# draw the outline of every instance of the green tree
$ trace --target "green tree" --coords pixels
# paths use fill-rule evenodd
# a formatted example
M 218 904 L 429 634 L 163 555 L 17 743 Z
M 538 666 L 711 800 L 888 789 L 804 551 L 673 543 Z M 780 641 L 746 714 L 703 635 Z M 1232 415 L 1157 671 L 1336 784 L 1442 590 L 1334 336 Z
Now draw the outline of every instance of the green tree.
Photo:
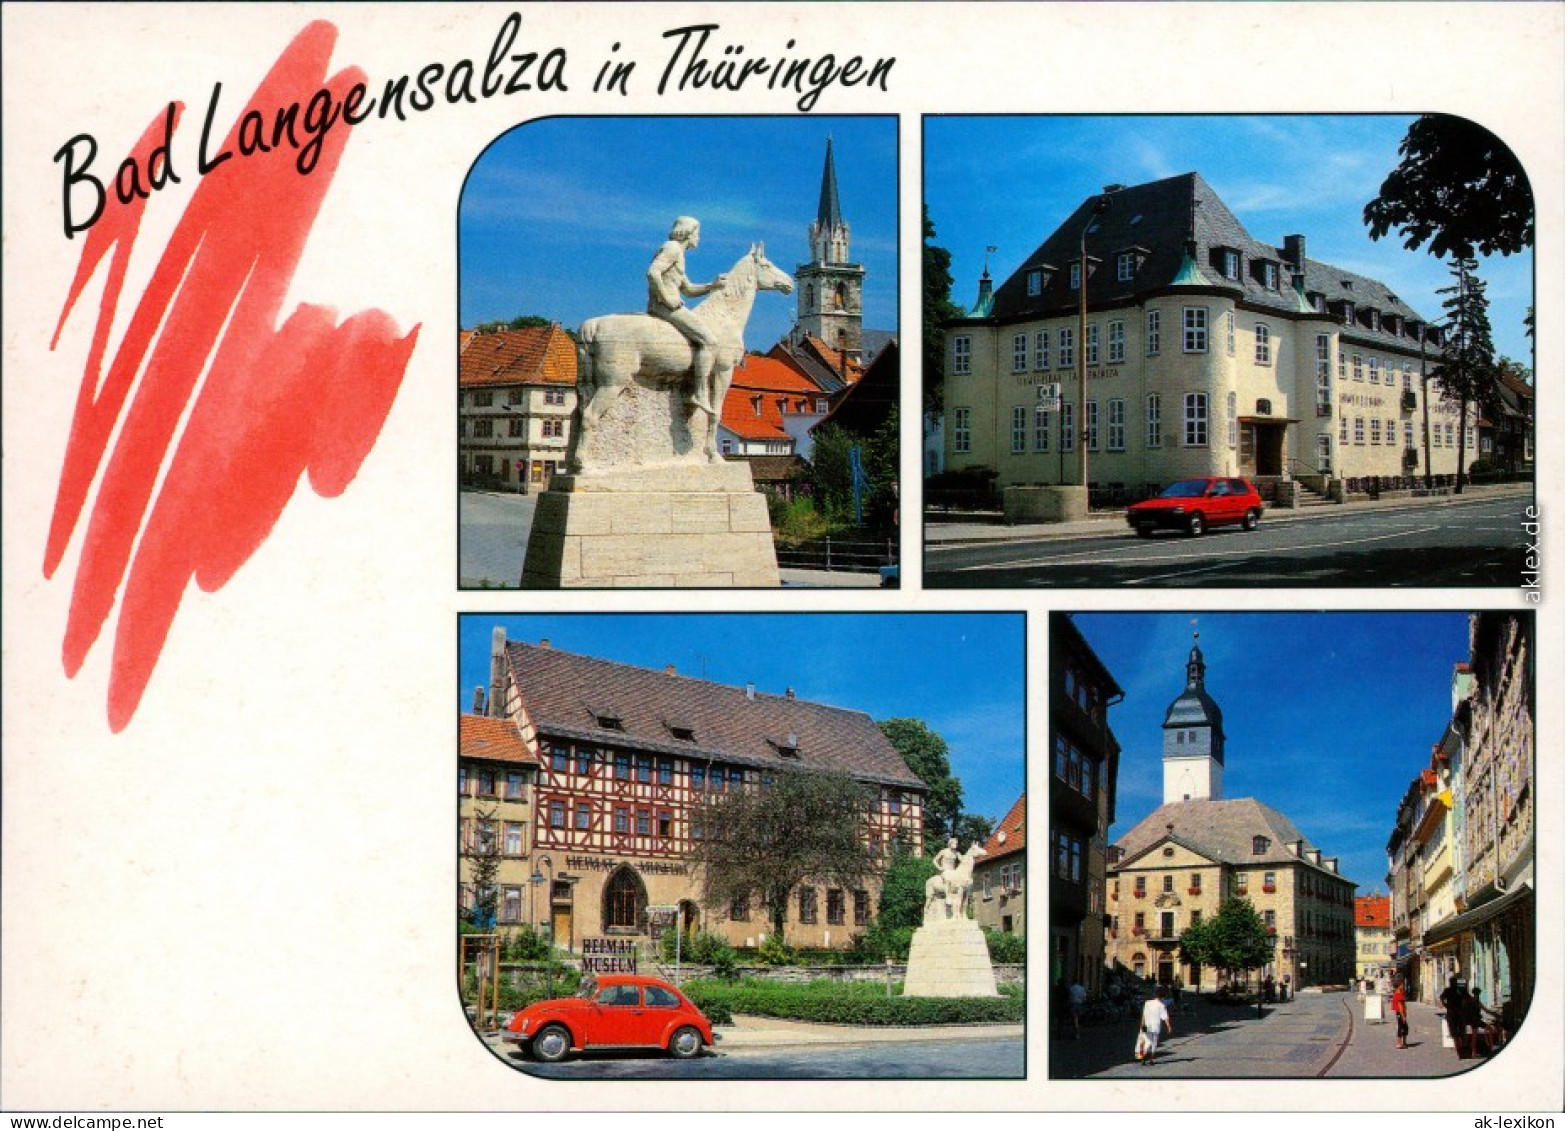
M 929 856 L 915 855 L 905 844 L 897 844 L 885 872 L 876 923 L 884 929 L 891 930 L 916 928 L 922 924 L 926 882 L 935 874 L 935 868 Z
M 1442 328 L 1441 355 L 1431 375 L 1441 386 L 1443 399 L 1459 404 L 1457 493 L 1461 493 L 1466 474 L 1466 428 L 1470 409 L 1475 406 L 1479 412 L 1492 410 L 1498 402 L 1498 371 L 1495 364 L 1484 282 L 1476 275 L 1476 262 L 1469 258 L 1457 258 L 1450 267 L 1455 282 L 1437 293 L 1448 296 L 1443 305 L 1447 315 Z
M 870 437 L 831 423 L 816 428 L 808 480 L 812 499 L 818 513 L 839 525 L 854 523 L 855 516 L 851 450 L 858 447 L 860 466 L 868 483 L 863 485 L 860 500 L 863 526 L 873 530 L 890 530 L 894 524 L 899 470 L 899 417 L 894 405 L 885 421 Z
M 929 788 L 923 807 L 923 844 L 926 855 L 933 856 L 954 833 L 962 810 L 963 794 L 961 782 L 952 775 L 948 746 L 944 739 L 920 720 L 911 718 L 893 718 L 877 724 L 908 766 Z
M 474 810 L 473 841 L 468 853 L 470 883 L 473 893 L 473 900 L 467 919 L 469 925 L 477 931 L 492 931 L 496 922 L 499 892 L 496 881 L 501 861 L 501 852 L 497 835 L 494 807 Z
M 1533 189 L 1520 162 L 1506 144 L 1485 128 L 1463 118 L 1440 114 L 1423 116 L 1414 121 L 1399 146 L 1400 162 L 1384 181 L 1377 197 L 1365 206 L 1364 219 L 1376 241 L 1394 229 L 1403 237 L 1405 247 L 1415 250 L 1428 241 L 1430 252 L 1439 257 L 1471 258 L 1475 253 L 1508 255 L 1534 245 L 1534 207 Z
M 930 218 L 926 203 L 922 217 L 923 244 L 922 251 L 922 285 L 923 319 L 922 356 L 924 412 L 937 414 L 943 410 L 944 353 L 945 326 L 950 321 L 964 316 L 966 311 L 952 301 L 950 296 L 954 280 L 950 269 L 952 253 L 932 242 L 936 237 L 935 225 Z
M 545 327 L 552 324 L 552 320 L 545 317 L 533 315 L 521 315 L 508 320 L 497 320 L 479 324 L 474 328 L 475 332 L 481 334 L 507 330 L 517 330 L 534 327 Z
M 960 845 L 965 846 L 975 843 L 983 845 L 994 832 L 995 820 L 981 815 L 964 812 L 957 819 L 953 832 Z
M 701 884 L 703 902 L 710 908 L 726 907 L 736 900 L 758 900 L 767 909 L 775 936 L 781 940 L 792 891 L 808 880 L 849 891 L 861 888 L 875 869 L 868 847 L 868 820 L 872 798 L 868 789 L 845 774 L 803 769 L 767 772 L 758 784 L 709 795 L 702 809 L 703 835 L 688 858 Z
M 1209 966 L 1226 975 L 1241 974 L 1260 968 L 1273 960 L 1275 936 L 1269 934 L 1261 917 L 1246 898 L 1234 897 L 1224 901 L 1215 917 L 1189 926 L 1180 936 L 1179 947 L 1182 960 L 1187 963 Z

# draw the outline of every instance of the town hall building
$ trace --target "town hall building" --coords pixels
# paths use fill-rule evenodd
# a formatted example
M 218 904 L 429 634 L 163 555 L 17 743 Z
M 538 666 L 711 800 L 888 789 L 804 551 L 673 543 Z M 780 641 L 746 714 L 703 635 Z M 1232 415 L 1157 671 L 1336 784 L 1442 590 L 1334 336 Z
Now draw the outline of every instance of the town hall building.
M 1439 330 L 1383 282 L 1308 257 L 1305 235 L 1292 233 L 1277 246 L 1253 238 L 1205 180 L 1194 172 L 1135 186 L 1112 185 L 1084 202 L 996 289 L 986 270 L 972 314 L 946 325 L 945 467 L 994 469 L 1000 485 L 1076 483 L 1076 443 L 1088 446 L 1090 482 L 1117 497 L 1140 497 L 1182 477 L 1239 476 L 1251 478 L 1270 496 L 1269 485 L 1289 479 L 1326 494 L 1334 481 L 1456 472 L 1460 414 L 1428 377 L 1439 357 Z M 1471 410 L 1464 445 L 1468 461 L 1478 458 Z M 1088 387 L 1083 411 L 1079 375 L 1083 366 Z M 1059 399 L 1039 398 L 1058 386 Z
M 1187 657 L 1184 686 L 1168 707 L 1162 728 L 1163 804 L 1123 834 L 1108 850 L 1108 964 L 1164 984 L 1215 990 L 1219 973 L 1183 961 L 1178 939 L 1187 927 L 1216 915 L 1225 899 L 1243 896 L 1257 910 L 1273 940 L 1273 961 L 1256 973 L 1296 987 L 1318 984 L 1346 984 L 1355 972 L 1355 884 L 1340 874 L 1339 861 L 1311 843 L 1285 815 L 1258 800 L 1225 798 L 1222 776 L 1227 753 L 1222 710 L 1206 687 L 1206 663 L 1197 639 Z

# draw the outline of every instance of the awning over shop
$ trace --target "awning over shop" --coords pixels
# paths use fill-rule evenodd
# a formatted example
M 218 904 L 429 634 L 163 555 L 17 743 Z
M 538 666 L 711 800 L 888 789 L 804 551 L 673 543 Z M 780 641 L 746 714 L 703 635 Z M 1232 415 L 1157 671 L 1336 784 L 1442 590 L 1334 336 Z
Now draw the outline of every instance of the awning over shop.
M 1526 903 L 1530 905 L 1535 894 L 1530 884 L 1523 884 L 1515 890 L 1434 926 L 1426 931 L 1423 940 L 1425 946 L 1433 946 L 1439 943 L 1475 929 Z

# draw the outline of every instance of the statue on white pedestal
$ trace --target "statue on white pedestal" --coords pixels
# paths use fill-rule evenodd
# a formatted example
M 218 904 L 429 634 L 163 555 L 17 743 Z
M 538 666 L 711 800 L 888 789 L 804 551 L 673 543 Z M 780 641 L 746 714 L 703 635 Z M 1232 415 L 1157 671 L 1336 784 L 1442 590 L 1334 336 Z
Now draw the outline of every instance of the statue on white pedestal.
M 927 925 L 940 921 L 966 917 L 966 905 L 972 882 L 973 869 L 977 858 L 988 854 L 976 842 L 964 853 L 957 852 L 958 841 L 954 836 L 932 861 L 939 871 L 926 882 L 923 921 Z
M 700 455 L 709 463 L 722 462 L 717 443 L 718 423 L 734 369 L 744 357 L 743 331 L 758 292 L 768 290 L 791 294 L 793 279 L 766 259 L 763 246 L 757 244 L 730 269 L 708 284 L 692 284 L 684 272 L 684 253 L 699 246 L 699 222 L 684 216 L 676 221 L 668 240 L 657 253 L 648 272 L 648 314 L 612 314 L 587 320 L 580 328 L 578 347 L 578 397 L 582 411 L 571 470 L 579 473 L 596 428 L 618 395 L 635 382 L 649 386 L 682 386 L 684 403 L 691 413 L 691 435 L 699 438 Z M 710 296 L 692 308 L 684 306 L 684 297 Z

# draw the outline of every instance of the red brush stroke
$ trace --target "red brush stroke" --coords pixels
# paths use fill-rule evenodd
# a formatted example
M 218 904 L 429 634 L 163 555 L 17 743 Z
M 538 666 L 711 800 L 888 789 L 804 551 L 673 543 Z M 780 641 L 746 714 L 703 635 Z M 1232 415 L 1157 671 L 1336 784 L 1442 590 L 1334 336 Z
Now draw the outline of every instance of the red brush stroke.
M 108 722 L 116 733 L 129 723 L 147 686 L 190 579 L 208 593 L 221 588 L 264 541 L 305 473 L 316 493 L 331 498 L 346 489 L 377 439 L 408 365 L 419 327 L 400 337 L 393 319 L 379 310 L 362 311 L 337 326 L 333 309 L 303 303 L 279 326 L 279 312 L 351 130 L 341 121 L 327 134 L 312 173 L 300 175 L 292 146 L 246 156 L 237 151 L 238 120 L 252 107 L 269 123 L 277 108 L 307 99 L 325 85 L 339 104 L 363 72 L 349 67 L 325 81 L 336 28 L 317 20 L 295 37 L 259 86 L 219 150 L 236 154 L 199 181 L 103 377 L 103 357 L 146 202 L 119 205 L 112 195 L 104 215 L 88 234 L 54 340 L 103 257 L 114 251 L 76 407 L 45 553 L 44 574 L 52 578 L 74 533 L 117 422 L 121 429 L 89 515 L 63 643 L 64 671 L 74 677 L 106 623 L 123 583 L 108 693 Z M 132 151 L 143 170 L 164 124 L 161 112 Z M 141 380 L 121 424 L 121 412 L 139 371 Z M 188 407 L 189 417 L 170 458 L 168 451 Z

